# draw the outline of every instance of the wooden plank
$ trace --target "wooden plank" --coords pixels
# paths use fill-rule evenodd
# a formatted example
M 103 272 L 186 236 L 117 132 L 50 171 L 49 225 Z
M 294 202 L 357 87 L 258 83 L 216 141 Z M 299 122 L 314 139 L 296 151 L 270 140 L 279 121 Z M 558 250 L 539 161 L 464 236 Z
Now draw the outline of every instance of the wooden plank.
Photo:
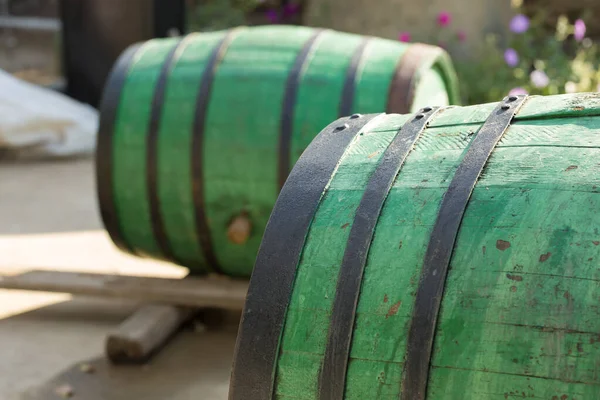
M 60 20 L 48 18 L 27 17 L 5 16 L 0 16 L 0 28 L 15 29 L 30 30 L 39 31 L 60 32 L 62 25 Z
M 248 285 L 247 281 L 241 281 L 224 278 L 203 278 L 187 277 L 183 279 L 176 279 L 98 274 L 50 271 L 33 270 L 19 275 L 0 277 L 0 288 L 68 293 L 79 295 L 84 295 L 136 300 L 147 302 L 195 307 L 210 307 L 234 310 L 239 310 L 243 308 Z
M 193 316 L 193 308 L 183 308 L 170 305 L 151 304 L 142 307 L 121 324 L 115 331 L 108 334 L 105 343 L 105 352 L 110 361 L 116 364 L 144 363 L 164 345 L 167 341 L 180 327 L 184 323 Z

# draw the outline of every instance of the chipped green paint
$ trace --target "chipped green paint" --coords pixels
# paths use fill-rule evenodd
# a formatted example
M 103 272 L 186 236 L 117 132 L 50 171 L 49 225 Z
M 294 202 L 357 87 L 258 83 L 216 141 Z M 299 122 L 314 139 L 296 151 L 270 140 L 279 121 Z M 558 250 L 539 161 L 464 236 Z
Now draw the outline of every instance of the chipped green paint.
M 203 173 L 205 210 L 217 259 L 226 274 L 243 277 L 250 275 L 266 223 L 278 193 L 277 173 L 281 111 L 286 80 L 298 54 L 315 30 L 307 27 L 264 26 L 241 29 L 235 36 L 216 71 L 205 122 Z M 195 226 L 192 196 L 191 145 L 196 98 L 201 78 L 212 50 L 225 35 L 225 31 L 193 34 L 187 38 L 177 54 L 168 76 L 158 135 L 157 168 L 159 209 L 169 245 L 178 261 L 196 274 L 212 270 L 201 249 Z M 114 161 L 111 166 L 117 218 L 125 241 L 136 253 L 151 257 L 163 257 L 152 231 L 146 179 L 147 129 L 155 86 L 166 56 L 175 44 L 175 39 L 156 39 L 143 44 L 128 72 L 119 104 L 113 140 Z M 292 166 L 319 131 L 337 116 L 346 73 L 354 52 L 364 37 L 327 30 L 318 40 L 302 72 L 296 100 L 290 150 Z M 381 112 L 385 110 L 390 84 L 396 65 L 410 45 L 388 40 L 373 38 L 366 47 L 363 60 L 357 71 L 353 112 L 364 113 Z M 428 60 L 427 68 L 419 72 L 422 79 L 416 90 L 414 108 L 423 107 L 428 100 L 441 105 L 458 103 L 454 72 L 446 54 L 442 52 L 437 60 Z M 244 244 L 232 243 L 226 234 L 231 219 L 246 212 L 253 228 L 248 239 Z
M 529 398 L 555 400 L 583 400 L 600 398 L 600 179 L 600 93 L 529 98 L 494 151 L 472 195 L 454 249 L 437 326 L 428 385 L 427 400 L 497 400 Z M 396 400 L 400 394 L 407 335 L 423 259 L 442 198 L 471 140 L 496 104 L 448 108 L 438 114 L 420 138 L 397 177 L 381 212 L 371 245 L 359 299 L 346 382 L 345 400 Z M 297 275 L 282 337 L 276 373 L 275 399 L 318 400 L 318 374 L 323 360 L 339 269 L 356 210 L 368 180 L 395 132 L 408 118 L 402 115 L 379 116 L 368 133 L 358 137 L 345 153 L 314 217 L 297 270 Z

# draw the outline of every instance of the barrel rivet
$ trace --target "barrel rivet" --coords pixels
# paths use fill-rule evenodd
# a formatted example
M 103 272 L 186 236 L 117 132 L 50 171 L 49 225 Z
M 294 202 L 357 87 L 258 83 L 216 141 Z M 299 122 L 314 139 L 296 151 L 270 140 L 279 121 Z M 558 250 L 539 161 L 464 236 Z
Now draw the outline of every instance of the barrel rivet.
M 510 105 L 506 104 L 504 104 L 500 107 L 504 110 L 506 110 L 510 109 Z
M 422 119 L 424 116 L 424 114 L 418 114 L 414 117 L 417 119 Z
M 349 126 L 348 124 L 345 124 L 343 125 L 338 126 L 334 129 L 337 131 L 341 131 L 346 129 L 350 127 Z
M 517 96 L 511 96 L 507 99 L 510 101 L 516 101 L 518 99 Z
M 357 113 L 350 116 L 352 117 L 349 118 L 353 119 L 357 119 L 361 117 L 362 115 Z
M 432 107 L 426 106 L 428 107 L 424 107 L 421 111 L 425 113 L 425 112 L 429 112 L 432 111 Z

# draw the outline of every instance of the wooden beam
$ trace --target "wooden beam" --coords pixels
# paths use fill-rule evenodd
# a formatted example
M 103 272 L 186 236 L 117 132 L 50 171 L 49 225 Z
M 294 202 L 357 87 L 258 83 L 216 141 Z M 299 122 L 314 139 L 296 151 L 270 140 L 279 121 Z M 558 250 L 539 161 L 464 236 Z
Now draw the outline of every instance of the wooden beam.
M 119 326 L 115 331 L 108 334 L 105 344 L 105 351 L 109 360 L 116 364 L 144 363 L 153 355 L 178 331 L 182 324 L 189 320 L 193 315 L 193 309 L 183 308 L 167 305 L 146 305 L 139 309 Z
M 167 304 L 192 307 L 204 307 L 237 310 L 243 309 L 248 286 L 248 282 L 221 277 L 208 278 L 190 277 L 177 279 L 84 273 L 32 270 L 19 275 L 9 276 L 0 276 L 0 289 L 10 289 L 55 292 L 133 300 L 149 303 Z

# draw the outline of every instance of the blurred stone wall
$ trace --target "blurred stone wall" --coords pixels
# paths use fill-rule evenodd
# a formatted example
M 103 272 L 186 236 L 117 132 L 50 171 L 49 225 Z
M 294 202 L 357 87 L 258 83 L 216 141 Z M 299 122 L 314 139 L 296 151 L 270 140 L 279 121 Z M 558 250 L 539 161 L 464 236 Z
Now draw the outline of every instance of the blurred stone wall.
M 447 27 L 449 34 L 461 29 L 466 35 L 466 52 L 481 43 L 481 37 L 486 33 L 491 32 L 499 34 L 505 33 L 512 13 L 510 0 L 308 0 L 304 21 L 306 25 L 327 27 L 342 31 L 376 36 L 393 39 L 397 39 L 400 32 L 410 32 L 413 41 L 429 42 L 439 29 L 436 23 L 439 12 L 449 12 L 452 18 L 451 26 Z

